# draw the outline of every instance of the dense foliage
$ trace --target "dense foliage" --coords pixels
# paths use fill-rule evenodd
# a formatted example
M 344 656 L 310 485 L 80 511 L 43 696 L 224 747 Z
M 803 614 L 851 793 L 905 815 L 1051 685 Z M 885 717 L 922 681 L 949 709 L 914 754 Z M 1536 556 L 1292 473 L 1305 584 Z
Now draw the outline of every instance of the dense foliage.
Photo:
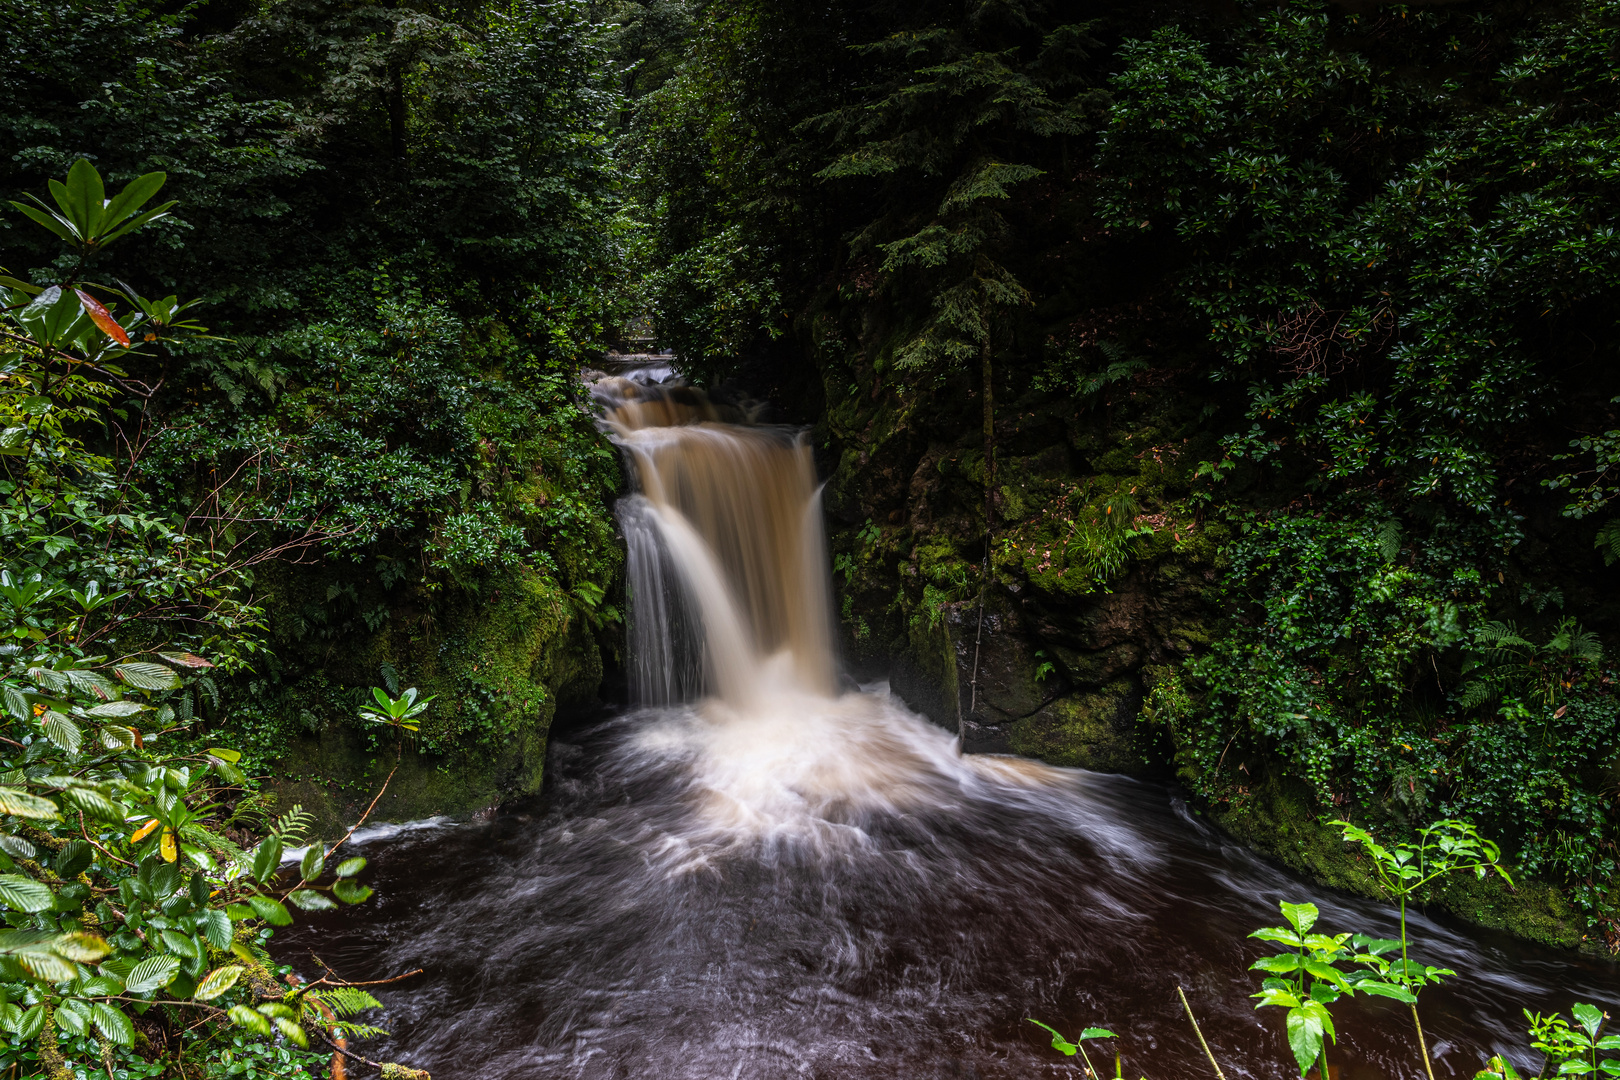
M 753 3 L 700 12 L 677 73 L 640 101 L 627 139 L 636 159 L 668 166 L 633 177 L 661 269 L 653 295 L 665 336 L 713 378 L 743 369 L 758 381 L 801 386 L 807 361 L 827 393 L 823 431 L 840 463 L 830 504 L 844 531 L 833 539 L 849 639 L 892 654 L 914 645 L 951 604 L 973 600 L 987 531 L 1000 584 L 1048 613 L 1176 562 L 1211 570 L 1203 602 L 1219 629 L 1190 640 L 1189 663 L 1149 677 L 1143 737 L 1205 801 L 1229 809 L 1297 790 L 1314 816 L 1348 813 L 1397 832 L 1438 813 L 1473 820 L 1523 873 L 1558 883 L 1611 937 L 1619 819 L 1615 807 L 1612 595 L 1616 321 L 1620 266 L 1615 160 L 1620 12 L 1611 3 L 1337 7 L 1309 1 L 1210 8 L 1041 4 Z M 1037 677 L 1073 675 L 1048 644 Z M 997 402 L 995 426 L 980 435 L 980 394 Z M 998 473 L 990 452 L 1018 456 Z
M 130 479 L 218 556 L 246 562 L 272 646 L 253 664 L 252 701 L 225 695 L 250 733 L 244 748 L 257 768 L 295 734 L 352 720 L 353 699 L 386 663 L 411 680 L 446 637 L 477 638 L 475 597 L 522 592 L 557 610 L 556 623 L 602 625 L 616 560 L 604 500 L 617 484 L 616 464 L 578 405 L 568 374 L 619 318 L 610 282 L 626 235 L 616 216 L 607 142 L 618 99 L 601 28 L 584 4 L 278 2 L 159 5 L 125 1 L 12 7 L 0 83 L 12 105 L 0 124 L 17 152 L 0 165 L 0 186 L 19 198 L 84 157 L 114 184 L 160 169 L 181 211 L 156 221 L 109 266 L 96 255 L 81 269 L 26 222 L 0 225 L 7 263 L 124 282 L 131 297 L 195 296 L 199 306 L 155 319 L 209 324 L 210 335 L 162 336 L 131 363 L 130 375 L 150 391 L 132 411 L 117 392 L 105 404 L 121 410 L 95 445 L 123 461 Z M 425 746 L 444 750 L 503 736 L 485 699 L 535 700 L 537 688 L 522 680 L 484 686 L 469 661 L 435 669 L 443 703 L 424 728 Z M 394 634 L 365 673 L 331 682 L 324 673 L 334 640 Z
M 155 1075 L 201 1054 L 225 1064 L 250 1044 L 292 1068 L 311 1063 L 309 1031 L 365 1034 L 372 1029 L 340 1018 L 377 1005 L 363 990 L 338 984 L 298 989 L 276 981 L 263 948 L 274 927 L 293 921 L 286 903 L 313 910 L 366 901 L 372 890 L 356 880 L 365 859 L 336 861 L 324 886 L 330 848 L 306 835 L 310 821 L 296 807 L 270 822 L 248 794 L 239 750 L 209 744 L 204 702 L 221 703 L 217 678 L 246 668 L 256 657 L 261 613 L 248 596 L 245 561 L 160 512 L 123 466 L 88 444 L 115 394 L 151 394 L 129 371 L 141 359 L 137 343 L 196 333 L 171 315 L 183 305 L 144 302 L 72 276 L 42 286 L 5 277 L 5 319 L 0 324 L 0 445 L 6 552 L 0 583 L 7 629 L 0 653 L 5 735 L 0 736 L 0 895 L 8 928 L 0 932 L 0 1025 L 10 1036 L 2 1061 L 31 1075 L 71 1076 L 75 1057 Z M 171 204 L 143 207 L 165 182 L 162 173 L 146 174 L 112 194 L 89 162 L 79 160 L 45 200 L 17 207 L 67 243 L 77 269 L 107 245 L 164 217 Z M 296 886 L 277 886 L 282 852 L 291 846 L 307 846 Z M 386 695 L 383 725 L 400 728 L 415 702 L 414 690 L 400 708 Z M 129 304 L 121 322 L 108 305 Z M 249 830 L 263 839 L 244 851 Z

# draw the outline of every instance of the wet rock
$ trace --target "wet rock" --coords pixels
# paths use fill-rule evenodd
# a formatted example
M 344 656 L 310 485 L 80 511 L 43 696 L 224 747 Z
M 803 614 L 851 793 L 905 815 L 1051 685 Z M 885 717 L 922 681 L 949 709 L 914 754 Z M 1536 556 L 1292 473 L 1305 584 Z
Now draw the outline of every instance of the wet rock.
M 1008 725 L 1007 739 L 1012 751 L 1054 764 L 1102 771 L 1130 773 L 1140 771 L 1140 764 L 1133 750 L 1132 728 L 1143 697 L 1136 679 L 1123 676 L 1100 689 L 1076 693 L 1048 703 L 1035 712 Z

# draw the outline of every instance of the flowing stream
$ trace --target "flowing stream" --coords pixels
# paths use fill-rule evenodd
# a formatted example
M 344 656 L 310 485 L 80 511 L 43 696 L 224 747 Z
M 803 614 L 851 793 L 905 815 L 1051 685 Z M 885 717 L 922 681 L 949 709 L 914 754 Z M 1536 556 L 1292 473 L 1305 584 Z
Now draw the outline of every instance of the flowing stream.
M 598 380 L 593 390 L 638 487 L 619 507 L 629 553 L 631 686 L 638 705 L 553 741 L 546 797 L 487 820 L 370 829 L 359 837 L 378 896 L 361 907 L 313 917 L 276 937 L 279 957 L 310 974 L 317 957 L 347 979 L 381 979 L 421 966 L 426 974 L 378 989 L 390 1038 L 361 1052 L 429 1069 L 436 1080 L 472 1078 L 1027 1078 L 1081 1075 L 1024 1017 L 1040 1018 L 1072 1036 L 1087 1025 L 1108 1027 L 1120 1037 L 1090 1044 L 1098 1065 L 1120 1052 L 1126 1076 L 1171 1080 L 1212 1075 L 1175 992 L 1184 986 L 1227 1077 L 1295 1077 L 1277 1010 L 1253 1011 L 1251 961 L 1268 951 L 1245 935 L 1279 920 L 1277 900 L 1317 900 L 1323 929 L 1395 936 L 1391 910 L 1303 883 L 1223 839 L 1161 786 L 1009 758 L 959 755 L 951 735 L 913 714 L 881 684 L 839 692 L 817 484 L 808 448 L 797 432 L 746 423 L 654 369 Z M 1416 957 L 1458 971 L 1421 1000 L 1437 1077 L 1469 1077 L 1493 1051 L 1539 1068 L 1525 1046 L 1521 1008 L 1567 1010 L 1574 999 L 1620 1006 L 1620 977 L 1613 966 L 1415 917 Z M 1329 1055 L 1337 1080 L 1422 1077 L 1408 1012 L 1392 1001 L 1355 999 L 1336 1006 L 1341 1038 Z

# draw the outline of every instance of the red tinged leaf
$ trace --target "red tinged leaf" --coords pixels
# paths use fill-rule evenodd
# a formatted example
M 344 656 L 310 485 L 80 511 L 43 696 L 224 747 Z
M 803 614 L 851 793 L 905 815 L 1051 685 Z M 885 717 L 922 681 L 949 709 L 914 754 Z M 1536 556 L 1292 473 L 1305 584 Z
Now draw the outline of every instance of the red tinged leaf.
M 215 666 L 204 658 L 188 652 L 160 652 L 159 655 L 168 661 L 192 668 L 210 668 Z
M 125 347 L 130 345 L 128 334 L 112 316 L 108 309 L 93 297 L 84 291 L 75 289 L 76 294 L 82 306 L 95 324 L 102 332 Z

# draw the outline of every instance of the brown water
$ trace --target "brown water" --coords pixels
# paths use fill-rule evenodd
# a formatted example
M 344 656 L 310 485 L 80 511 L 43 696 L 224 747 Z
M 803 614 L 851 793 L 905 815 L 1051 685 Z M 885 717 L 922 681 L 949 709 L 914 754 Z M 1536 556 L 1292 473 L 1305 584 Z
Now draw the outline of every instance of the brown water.
M 633 685 L 644 703 L 553 743 L 546 799 L 487 821 L 372 830 L 361 842 L 379 895 L 365 906 L 311 919 L 276 938 L 283 959 L 313 971 L 312 953 L 350 979 L 380 978 L 422 966 L 426 975 L 380 990 L 391 1040 L 366 1051 L 430 1069 L 436 1078 L 997 1078 L 1077 1075 L 1023 1017 L 1038 1017 L 1072 1034 L 1086 1024 L 1114 1029 L 1127 1075 L 1177 1079 L 1210 1073 L 1174 992 L 1185 987 L 1229 1078 L 1294 1076 L 1276 1010 L 1254 1012 L 1251 929 L 1278 921 L 1277 900 L 1317 899 L 1324 929 L 1394 934 L 1390 910 L 1301 883 L 1207 829 L 1171 792 L 1154 785 L 1008 758 L 960 756 L 951 735 L 914 715 L 880 685 L 836 693 L 817 492 L 808 452 L 795 433 L 736 424 L 692 391 L 632 381 L 601 381 L 595 391 L 641 485 L 620 509 L 631 560 Z M 1616 968 L 1416 917 L 1417 957 L 1460 973 L 1422 998 L 1438 1077 L 1468 1077 L 1494 1051 L 1540 1066 L 1524 1049 L 1521 1007 L 1567 1010 L 1572 999 L 1620 1005 Z M 1407 1013 L 1390 1001 L 1339 1004 L 1341 1038 L 1331 1057 L 1341 1080 L 1422 1076 Z

